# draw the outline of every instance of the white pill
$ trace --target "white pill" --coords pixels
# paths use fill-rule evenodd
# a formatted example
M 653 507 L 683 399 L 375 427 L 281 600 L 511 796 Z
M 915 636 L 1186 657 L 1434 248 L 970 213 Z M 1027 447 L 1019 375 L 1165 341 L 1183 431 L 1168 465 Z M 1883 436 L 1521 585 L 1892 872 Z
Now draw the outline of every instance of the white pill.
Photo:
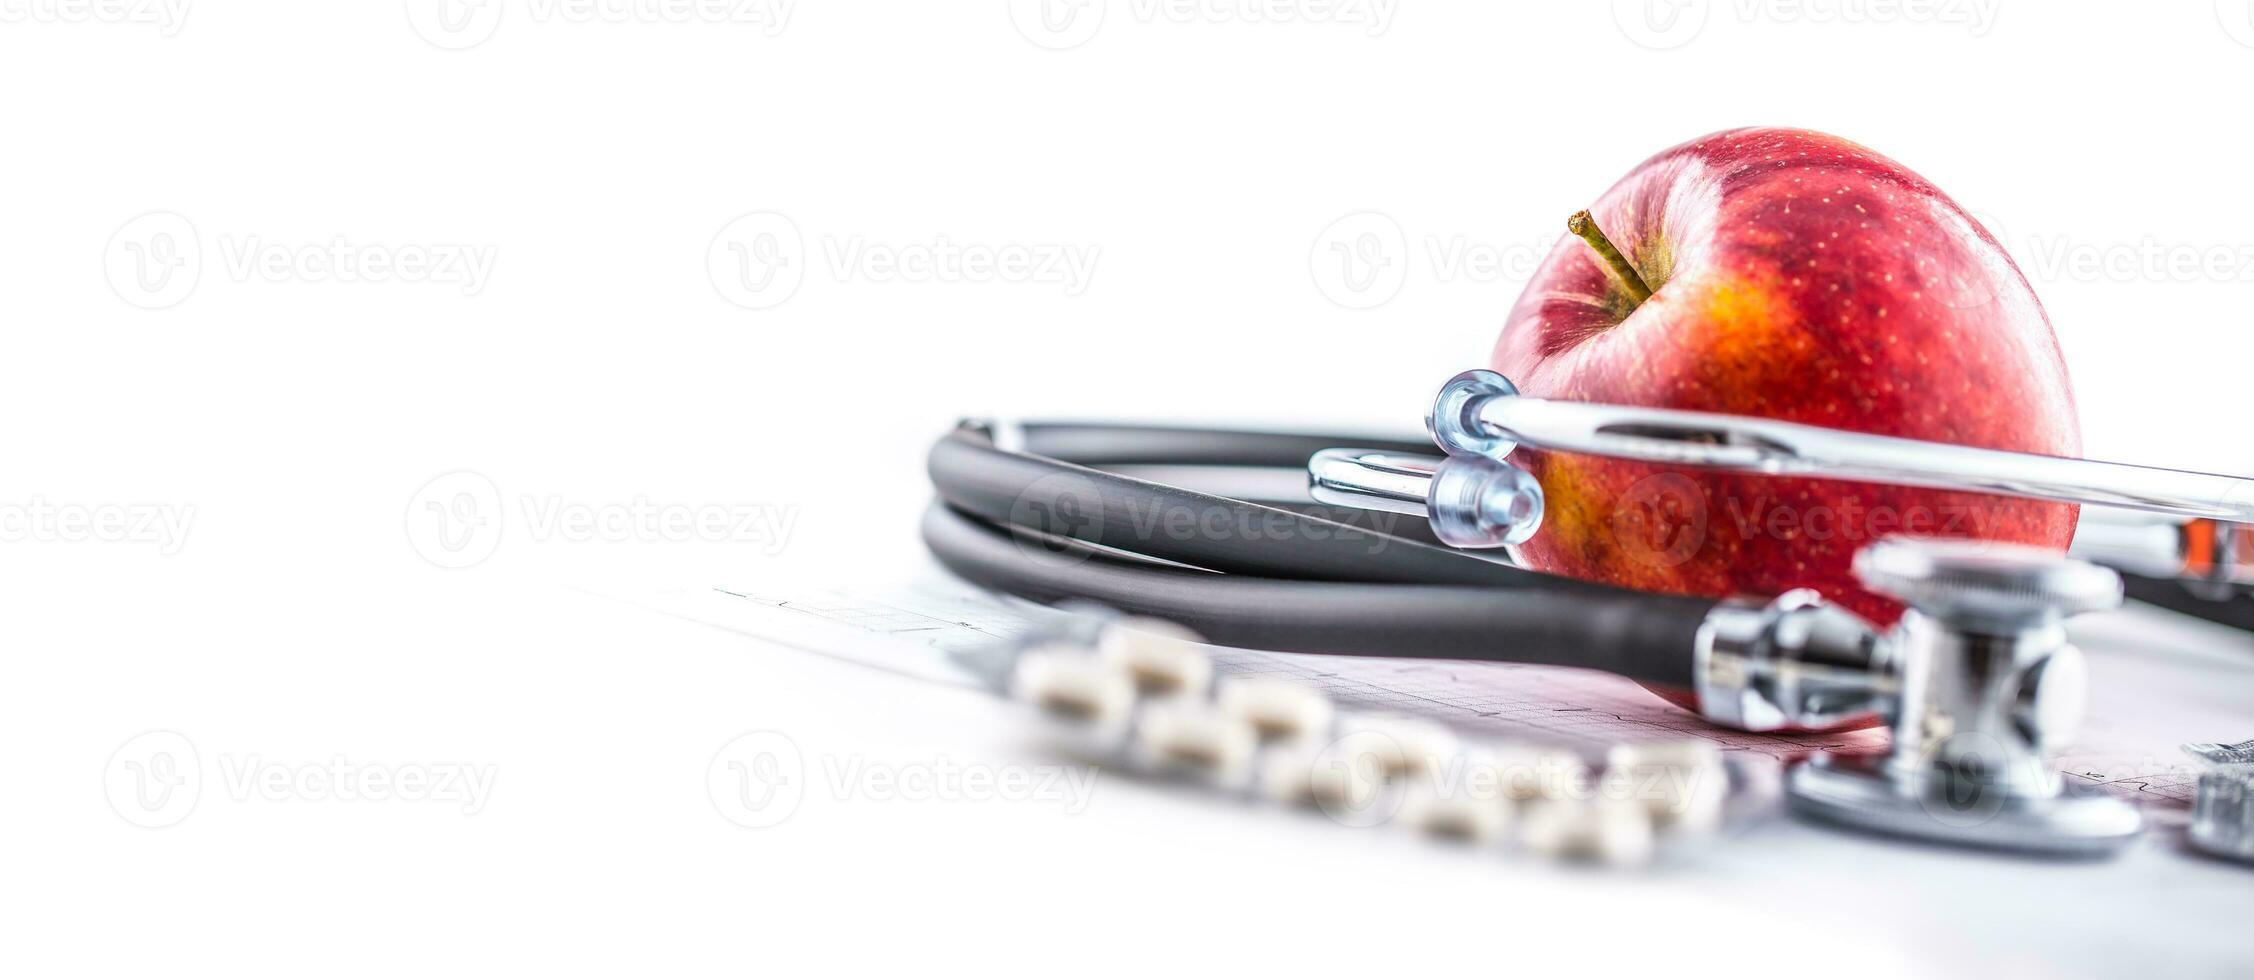
M 1108 624 L 1100 635 L 1098 650 L 1104 660 L 1129 670 L 1144 695 L 1203 694 L 1213 673 L 1213 664 L 1196 633 L 1169 621 L 1147 618 L 1136 618 Z
M 1034 705 L 1052 717 L 1103 730 L 1123 728 L 1130 718 L 1135 701 L 1135 683 L 1129 671 L 1071 647 L 1046 647 L 1029 650 L 1020 655 L 1013 670 L 1012 693 L 1017 699 Z
M 1655 830 L 1647 813 L 1643 808 L 1611 806 L 1600 803 L 1595 806 L 1597 816 L 1595 834 L 1595 857 L 1602 862 L 1616 866 L 1635 866 L 1649 863 L 1656 851 Z
M 1292 681 L 1271 677 L 1238 676 L 1223 678 L 1218 693 L 1218 704 L 1223 711 L 1249 722 L 1265 740 L 1297 740 L 1318 738 L 1327 733 L 1335 710 L 1327 696 L 1314 688 Z
M 1728 793 L 1728 774 L 1717 747 L 1705 741 L 1686 740 L 1660 743 L 1638 743 L 1615 745 L 1608 752 L 1602 793 L 1609 798 L 1628 799 L 1641 805 L 1659 829 L 1692 833 L 1708 832 L 1719 825 Z
M 1430 835 L 1474 843 L 1486 843 L 1500 839 L 1509 826 L 1513 813 L 1512 802 L 1490 786 L 1458 781 L 1449 782 L 1414 778 L 1407 783 L 1397 821 Z
M 1360 714 L 1349 719 L 1342 725 L 1343 739 L 1357 739 L 1379 759 L 1388 778 L 1439 771 L 1459 750 L 1460 743 L 1454 732 L 1443 725 L 1429 720 L 1407 716 L 1382 714 Z
M 1137 742 L 1148 763 L 1162 770 L 1187 771 L 1225 787 L 1239 785 L 1246 779 L 1258 742 L 1258 735 L 1251 723 L 1196 701 L 1166 701 L 1147 704 L 1138 722 Z
M 1262 763 L 1261 786 L 1263 796 L 1290 805 L 1317 807 L 1333 814 L 1360 813 L 1374 804 L 1384 787 L 1374 766 L 1354 764 L 1320 748 L 1303 745 L 1286 745 L 1270 751 Z
M 1520 823 L 1520 842 L 1536 853 L 1557 858 L 1598 862 L 1615 866 L 1632 866 L 1648 862 L 1657 849 L 1652 824 L 1643 806 L 1599 799 L 1595 801 L 1572 799 L 1542 801 L 1525 808 Z

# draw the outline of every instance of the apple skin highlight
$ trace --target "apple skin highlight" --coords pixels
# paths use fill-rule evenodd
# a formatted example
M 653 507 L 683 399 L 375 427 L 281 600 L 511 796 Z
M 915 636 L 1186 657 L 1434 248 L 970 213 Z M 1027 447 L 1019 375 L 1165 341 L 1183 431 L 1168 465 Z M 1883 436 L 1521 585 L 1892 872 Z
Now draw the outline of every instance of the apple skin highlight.
M 1804 130 L 1757 128 L 1723 131 L 1671 148 L 1643 162 L 1590 206 L 1593 221 L 1651 286 L 1651 297 L 1637 304 L 1586 242 L 1567 234 L 1545 260 L 1509 314 L 1490 362 L 1530 396 L 1741 414 L 1855 431 L 2061 456 L 2080 455 L 2079 423 L 2064 362 L 2044 311 L 2024 277 L 1992 236 L 1934 185 L 1890 159 L 1843 139 Z M 1763 477 L 1520 449 L 1512 458 L 1533 472 L 1548 493 L 1545 525 L 1520 551 L 1521 560 L 1539 570 L 1649 590 L 1716 597 L 1765 596 L 1807 586 L 1884 626 L 1899 617 L 1900 606 L 1857 585 L 1849 565 L 1861 546 L 1897 533 L 2016 542 L 2063 550 L 2072 539 L 2077 507 L 1979 494 L 1823 480 Z

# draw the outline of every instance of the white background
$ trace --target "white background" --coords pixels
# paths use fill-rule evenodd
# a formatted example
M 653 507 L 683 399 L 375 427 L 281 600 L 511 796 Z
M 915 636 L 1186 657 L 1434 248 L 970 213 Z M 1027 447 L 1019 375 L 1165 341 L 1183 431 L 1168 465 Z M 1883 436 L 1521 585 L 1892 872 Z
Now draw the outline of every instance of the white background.
M 592 601 L 561 586 L 912 566 L 923 446 L 960 414 L 1115 416 L 1385 430 L 1412 427 L 1436 382 L 1483 360 L 1501 316 L 1564 219 L 1649 153 L 1716 128 L 1803 125 L 1864 142 L 1930 177 L 1998 231 L 2047 304 L 2076 381 L 2089 453 L 2147 463 L 2254 472 L 2254 449 L 2237 438 L 2254 249 L 2241 95 L 2254 72 L 2254 17 L 2245 3 L 1938 3 L 1313 4 L 1212 0 L 1181 14 L 1137 0 L 1037 3 L 787 3 L 577 7 L 540 0 L 345 3 L 0 1 L 0 330 L 0 502 L 16 522 L 1 549 L 0 916 L 37 974 L 202 963 L 237 973 L 535 967 L 657 971 L 954 963 L 1083 949 L 1109 968 L 1165 964 L 1163 929 L 1346 965 L 1395 968 L 1508 943 L 1486 906 L 1461 875 L 1357 852 L 1260 864 L 1280 899 L 1246 913 L 1198 868 L 1245 857 L 1177 829 L 1143 834 L 1134 800 L 1068 822 L 1039 807 L 811 805 L 784 827 L 748 832 L 715 817 L 702 778 L 716 748 L 745 730 L 781 729 L 814 754 L 993 748 L 978 712 L 898 685 L 873 696 L 843 667 L 750 654 L 738 643 Z M 219 759 L 495 768 L 498 787 L 478 814 L 434 803 L 235 799 L 217 784 Z M 197 811 L 158 831 L 121 821 L 104 789 L 120 745 L 147 731 L 180 731 L 206 761 Z M 838 258 L 940 249 L 1094 259 L 1085 281 L 911 281 Z M 1663 936 L 1718 935 L 1727 907 L 1573 878 L 1542 909 L 1667 907 Z M 350 283 L 314 264 L 336 243 L 359 255 L 489 255 L 482 279 L 385 273 Z M 748 523 L 677 540 L 645 523 L 588 539 L 540 521 L 558 510 L 629 518 L 635 508 L 677 515 L 728 507 Z M 1399 229 L 1377 291 L 1340 290 L 1328 245 L 1368 230 Z M 465 493 L 486 503 L 467 553 L 415 525 Z M 62 515 L 175 520 L 185 534 L 86 531 Z M 747 292 L 735 249 L 786 259 L 784 285 Z M 273 251 L 308 261 L 269 277 L 237 256 Z M 1366 917 L 1376 945 L 1335 941 L 1339 915 Z

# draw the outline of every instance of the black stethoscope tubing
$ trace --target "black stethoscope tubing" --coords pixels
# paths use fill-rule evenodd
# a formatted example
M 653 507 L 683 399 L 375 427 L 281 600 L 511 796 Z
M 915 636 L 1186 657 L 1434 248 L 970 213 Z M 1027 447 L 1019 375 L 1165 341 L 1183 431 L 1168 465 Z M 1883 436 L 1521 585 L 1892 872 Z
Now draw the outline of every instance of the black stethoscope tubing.
M 1429 444 L 1397 440 L 1089 424 L 1027 424 L 1017 429 L 1023 446 L 998 447 L 992 430 L 967 424 L 936 441 L 926 463 L 939 499 L 923 518 L 923 539 L 941 565 L 974 584 L 1040 602 L 1091 601 L 1129 613 L 1174 620 L 1224 645 L 1320 654 L 1474 660 L 1582 667 L 1676 688 L 1689 686 L 1696 638 L 1716 601 L 1628 590 L 1535 572 L 1374 528 L 1368 512 L 1343 511 L 1344 522 L 1301 510 L 1211 494 L 1114 472 L 1111 468 L 1190 466 L 1300 468 L 1319 449 L 1347 444 L 1403 453 L 1430 452 Z

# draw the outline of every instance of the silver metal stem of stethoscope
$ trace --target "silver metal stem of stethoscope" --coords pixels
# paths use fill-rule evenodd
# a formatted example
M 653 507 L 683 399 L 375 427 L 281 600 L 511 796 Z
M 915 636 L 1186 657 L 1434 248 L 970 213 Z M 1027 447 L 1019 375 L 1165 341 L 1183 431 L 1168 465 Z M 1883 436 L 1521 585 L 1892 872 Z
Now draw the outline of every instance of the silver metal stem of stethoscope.
M 1770 475 L 1824 478 L 1982 492 L 2120 508 L 2180 517 L 2254 523 L 2254 480 L 2222 475 L 1995 450 L 1876 435 L 1743 416 L 1523 397 L 1501 374 L 1471 370 L 1450 381 L 1439 396 L 1431 423 L 1435 438 L 1449 453 L 1501 458 L 1517 446 Z
M 1431 491 L 1435 473 L 1486 457 L 1444 457 L 1381 452 L 1371 448 L 1327 448 L 1307 460 L 1307 494 L 1328 505 L 1428 518 L 1439 529 L 1450 529 L 1442 540 L 1457 547 L 1497 547 L 1526 541 L 1542 523 L 1542 490 L 1531 480 L 1509 480 L 1498 475 L 1484 484 L 1490 491 L 1436 501 Z M 2178 577 L 2187 561 L 2214 557 L 2187 554 L 2181 522 L 2142 511 L 2087 505 L 2074 535 L 2074 555 L 2151 577 Z M 2215 574 L 2229 573 L 2229 565 L 2222 562 Z M 1453 534 L 1466 526 L 1470 535 Z
M 1339 447 L 1316 453 L 1308 462 L 1309 492 L 1316 501 L 1331 505 L 1425 517 L 1438 539 L 1460 548 L 1490 549 L 1523 543 L 1539 529 L 1544 511 L 1544 497 L 1538 482 L 1529 473 L 1503 460 L 1475 456 L 1425 457 Z
M 1538 486 L 1497 479 L 1484 484 L 1491 489 L 1464 504 L 1434 505 L 1432 489 L 1435 474 L 1444 468 L 1465 465 L 1440 456 L 1417 456 L 1363 449 L 1339 448 L 1318 452 L 1308 462 L 1309 492 L 1314 500 L 1329 505 L 1388 512 L 1429 519 L 1438 516 L 1438 526 L 1479 528 L 1468 541 L 1448 540 L 1459 547 L 1487 548 L 1521 542 L 1537 530 L 1544 503 Z M 2159 577 L 2179 576 L 2189 558 L 2179 521 L 2137 511 L 2090 505 L 2083 510 L 2071 553 L 2123 570 Z M 2219 567 L 2216 574 L 2229 574 L 2230 567 Z
M 1444 460 L 1438 457 L 1414 456 L 1350 448 L 1335 448 L 1318 452 L 1308 461 L 1309 491 L 1314 500 L 1330 505 L 1424 517 L 1428 516 L 1428 494 L 1434 473 Z

